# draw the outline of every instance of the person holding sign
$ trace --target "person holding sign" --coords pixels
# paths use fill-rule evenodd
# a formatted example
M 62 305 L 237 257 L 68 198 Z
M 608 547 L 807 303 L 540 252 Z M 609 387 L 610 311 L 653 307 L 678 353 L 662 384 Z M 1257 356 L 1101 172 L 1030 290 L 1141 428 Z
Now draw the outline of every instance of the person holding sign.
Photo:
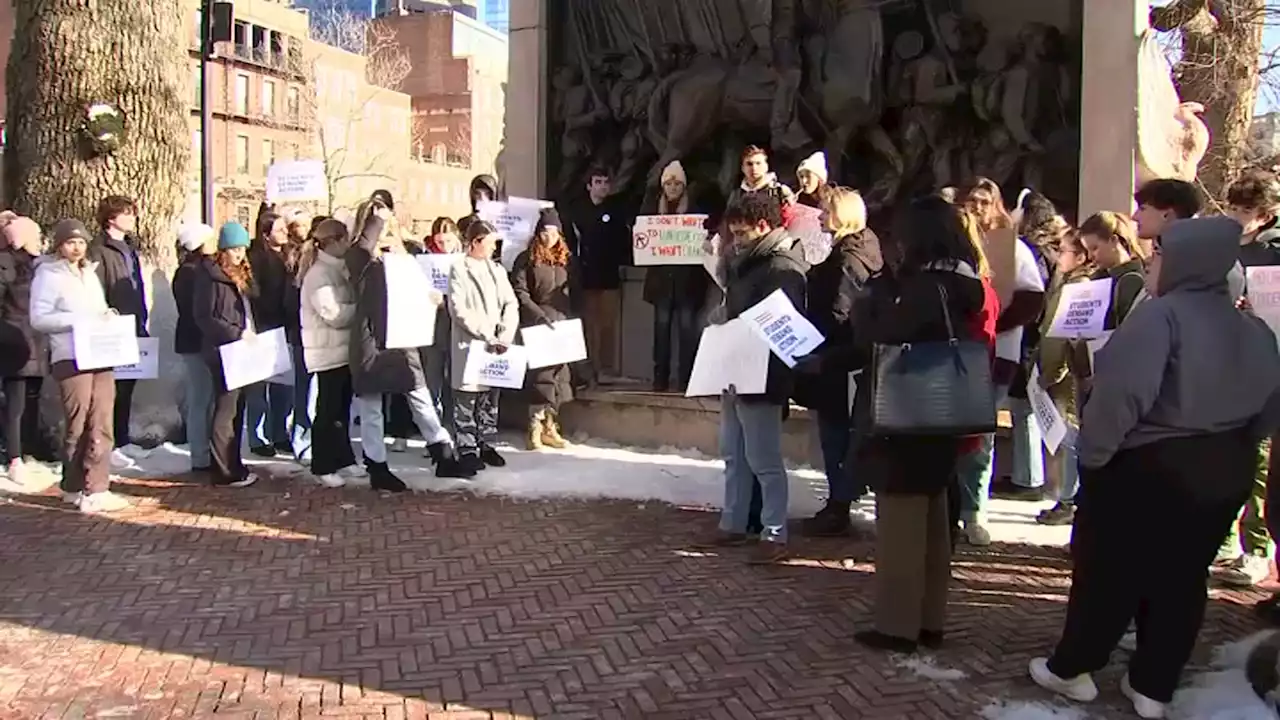
M 1236 310 L 1227 278 L 1238 257 L 1241 226 L 1230 218 L 1214 217 L 1171 222 L 1155 241 L 1149 269 L 1155 296 L 1138 306 L 1097 355 L 1093 389 L 1085 404 L 1077 445 L 1082 475 L 1071 548 L 1074 569 L 1063 632 L 1051 657 L 1031 659 L 1028 670 L 1034 683 L 1081 703 L 1096 698 L 1098 690 L 1090 674 L 1103 669 L 1136 612 L 1137 646 L 1121 686 L 1141 717 L 1163 717 L 1196 642 L 1206 609 L 1207 570 L 1254 484 L 1258 442 L 1280 427 L 1280 357 L 1274 335 L 1261 320 Z M 1136 564 L 1121 550 L 1140 547 L 1158 537 L 1161 549 Z
M 174 336 L 174 351 L 183 361 L 185 372 L 185 428 L 191 461 L 191 472 L 206 473 L 212 470 L 209 441 L 213 410 L 214 382 L 210 369 L 201 354 L 202 339 L 194 308 L 194 289 L 197 275 L 207 272 L 203 267 L 217 251 L 218 233 L 210 225 L 194 224 L 183 227 L 179 234 L 179 243 L 184 253 L 181 262 L 172 279 L 172 290 L 178 315 Z
M 201 351 L 213 375 L 214 401 L 209 445 L 212 463 L 212 485 L 243 489 L 259 480 L 243 463 L 241 448 L 245 409 L 245 398 L 241 388 L 229 389 L 224 375 L 219 347 L 253 335 L 256 331 L 250 305 L 250 296 L 254 291 L 254 276 L 246 255 L 250 242 L 247 230 L 236 222 L 227 222 L 219 229 L 218 252 L 211 261 L 201 265 L 194 279 L 192 307 L 201 337 Z
M 560 217 L 555 209 L 542 209 L 530 248 L 517 257 L 511 276 L 513 290 L 519 302 L 521 319 L 524 325 L 543 324 L 547 325 L 578 316 L 577 307 L 579 292 L 577 266 L 570 254 L 562 232 Z M 527 442 L 528 450 L 538 450 L 544 447 L 562 449 L 568 446 L 561 433 L 558 418 L 559 409 L 573 398 L 572 382 L 568 364 L 537 368 L 531 371 L 533 384 Z
M 441 423 L 424 374 L 418 348 L 388 348 L 388 294 L 387 271 L 381 255 L 388 252 L 404 252 L 397 233 L 388 230 L 387 224 L 392 217 L 390 209 L 376 199 L 361 204 L 357 211 L 358 242 L 344 254 L 344 261 L 355 292 L 356 307 L 351 336 L 351 363 L 352 385 L 361 422 L 361 442 L 373 489 L 402 493 L 409 488 L 387 466 L 384 428 L 383 395 L 403 395 L 435 465 L 437 477 L 466 478 L 473 476 L 459 461 L 452 438 Z M 439 306 L 444 299 L 425 286 L 429 301 Z
M 76 505 L 85 513 L 115 512 L 131 507 L 125 499 L 110 492 L 110 460 L 113 447 L 113 407 L 116 396 L 113 369 L 78 370 L 73 347 L 73 328 L 77 323 L 90 322 L 116 314 L 109 306 L 95 264 L 86 258 L 91 236 L 83 223 L 77 220 L 63 220 L 53 227 L 53 249 L 57 258 L 39 264 L 32 282 L 29 315 L 32 329 L 47 336 L 52 364 L 51 375 L 57 383 L 65 417 L 61 489 L 65 501 Z
M 297 263 L 298 247 L 291 246 L 287 223 L 284 217 L 269 209 L 258 216 L 256 233 L 247 254 L 254 278 L 255 291 L 250 298 L 256 331 L 262 332 L 283 327 L 291 344 L 297 345 L 297 314 L 289 312 L 287 298 L 293 285 L 293 276 Z M 293 403 L 293 388 L 284 383 L 266 381 L 244 388 L 250 451 L 260 457 L 271 458 L 282 452 L 292 452 L 287 423 Z
M 519 304 L 505 269 L 492 259 L 499 239 L 496 229 L 488 222 L 477 220 L 468 227 L 464 243 L 466 254 L 451 270 L 449 287 L 450 309 L 453 319 L 451 342 L 451 375 L 455 394 L 454 417 L 459 451 L 464 468 L 477 472 L 487 467 L 503 467 L 507 462 L 491 444 L 497 437 L 498 417 L 498 389 L 464 381 L 468 353 L 474 340 L 482 342 L 490 353 L 501 354 L 513 343 L 519 324 Z
M 454 403 L 450 378 L 450 348 L 445 339 L 451 337 L 451 313 L 449 309 L 449 298 L 445 295 L 444 306 L 436 314 L 436 324 L 433 337 L 439 339 L 430 346 L 421 349 L 428 386 L 436 400 L 436 405 L 440 416 L 451 429 Z M 439 217 L 433 222 L 431 234 L 426 243 L 426 252 L 435 255 L 460 255 L 463 251 L 458 226 L 448 217 Z

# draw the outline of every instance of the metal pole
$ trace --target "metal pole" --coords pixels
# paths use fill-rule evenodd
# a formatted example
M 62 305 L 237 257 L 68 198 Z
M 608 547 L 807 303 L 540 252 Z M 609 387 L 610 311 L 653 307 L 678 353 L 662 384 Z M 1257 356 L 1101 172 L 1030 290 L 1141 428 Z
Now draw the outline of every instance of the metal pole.
M 211 40 L 213 28 L 213 0 L 203 0 L 201 8 L 200 75 L 201 149 L 200 166 L 201 180 L 202 222 L 210 225 L 214 224 L 213 182 L 211 162 L 211 147 L 212 113 L 210 84 L 208 80 L 208 60 L 214 55 L 214 48 Z

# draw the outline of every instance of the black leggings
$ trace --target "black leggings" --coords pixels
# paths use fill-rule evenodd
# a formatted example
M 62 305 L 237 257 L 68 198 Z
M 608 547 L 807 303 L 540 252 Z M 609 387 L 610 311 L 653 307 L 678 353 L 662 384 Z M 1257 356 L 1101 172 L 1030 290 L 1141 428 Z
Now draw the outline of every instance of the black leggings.
M 39 419 L 40 415 L 40 397 L 43 377 L 17 377 L 3 379 L 3 388 L 6 400 L 6 417 L 5 438 L 8 455 L 11 460 L 35 454 L 35 450 L 43 439 L 40 433 Z

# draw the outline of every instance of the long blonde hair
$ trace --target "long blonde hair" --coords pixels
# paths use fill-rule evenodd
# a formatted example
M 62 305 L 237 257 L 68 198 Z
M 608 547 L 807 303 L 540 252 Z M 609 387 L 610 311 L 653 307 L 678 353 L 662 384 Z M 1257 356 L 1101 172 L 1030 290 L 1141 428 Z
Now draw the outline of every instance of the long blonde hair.
M 860 193 L 847 187 L 839 187 L 830 189 L 826 196 L 824 203 L 827 211 L 829 220 L 828 224 L 836 236 L 850 235 L 865 230 L 867 226 L 867 210 L 866 205 Z
M 990 280 L 992 276 L 992 270 L 985 251 L 985 245 L 982 234 L 979 230 L 979 224 L 976 218 L 969 211 L 961 211 L 961 218 L 965 233 L 973 249 L 978 266 L 976 270 L 981 278 Z

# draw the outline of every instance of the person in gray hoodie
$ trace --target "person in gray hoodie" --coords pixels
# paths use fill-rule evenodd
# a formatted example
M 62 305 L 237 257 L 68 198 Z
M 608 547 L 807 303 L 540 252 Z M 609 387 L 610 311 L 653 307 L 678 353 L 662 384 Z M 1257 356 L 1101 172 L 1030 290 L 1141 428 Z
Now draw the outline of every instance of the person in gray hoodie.
M 1077 446 L 1082 476 L 1071 548 L 1074 567 L 1065 628 L 1052 657 L 1032 659 L 1029 672 L 1036 684 L 1078 701 L 1092 700 L 1098 693 L 1090 674 L 1103 668 L 1132 618 L 1137 620 L 1138 644 L 1121 687 L 1141 718 L 1162 718 L 1193 648 L 1205 611 L 1208 567 L 1252 488 L 1258 443 L 1280 423 L 1280 357 L 1274 335 L 1262 321 L 1234 307 L 1227 277 L 1238 258 L 1242 227 L 1229 217 L 1173 221 L 1156 237 L 1146 279 L 1151 299 L 1137 306 L 1097 355 L 1093 389 L 1083 411 Z M 1157 543 L 1160 550 L 1136 567 L 1122 550 Z

